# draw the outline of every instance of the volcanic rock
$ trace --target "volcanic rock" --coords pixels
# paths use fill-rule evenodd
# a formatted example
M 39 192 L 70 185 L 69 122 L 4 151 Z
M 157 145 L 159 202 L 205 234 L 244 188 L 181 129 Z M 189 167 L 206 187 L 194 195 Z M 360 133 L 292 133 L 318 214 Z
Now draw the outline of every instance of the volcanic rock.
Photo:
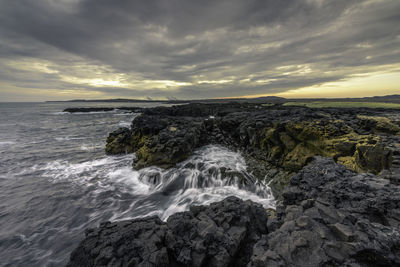
M 68 266 L 246 266 L 400 266 L 400 186 L 371 174 L 359 174 L 351 171 L 327 158 L 315 157 L 312 162 L 293 176 L 283 194 L 281 203 L 274 212 L 266 211 L 260 204 L 231 197 L 208 206 L 192 206 L 189 211 L 173 214 L 165 223 L 156 217 L 152 217 L 112 223 L 108 222 L 86 232 L 86 237 L 72 253 Z
M 214 104 L 195 104 L 144 109 L 142 114 L 134 119 L 129 132 L 120 129 L 111 134 L 107 140 L 106 153 L 113 154 L 136 152 L 133 165 L 136 169 L 154 165 L 166 168 L 171 167 L 189 157 L 195 149 L 208 144 L 219 144 L 242 152 L 249 166 L 249 170 L 270 184 L 276 196 L 280 196 L 291 176 L 307 165 L 315 155 L 328 157 L 356 172 L 367 172 L 378 174 L 388 179 L 396 180 L 400 173 L 395 160 L 400 153 L 400 123 L 393 118 L 399 111 L 392 110 L 386 111 L 366 109 L 312 109 L 301 107 L 266 106 L 242 103 Z
M 88 230 L 85 239 L 71 255 L 71 260 L 67 266 L 175 266 L 244 266 L 250 259 L 253 245 L 259 240 L 262 235 L 267 234 L 267 214 L 261 205 L 248 201 L 243 201 L 235 197 L 229 197 L 224 200 L 207 206 L 192 206 L 189 212 L 178 213 L 169 217 L 167 222 L 163 222 L 157 217 L 151 217 L 129 221 L 110 223 L 103 223 L 99 228 Z

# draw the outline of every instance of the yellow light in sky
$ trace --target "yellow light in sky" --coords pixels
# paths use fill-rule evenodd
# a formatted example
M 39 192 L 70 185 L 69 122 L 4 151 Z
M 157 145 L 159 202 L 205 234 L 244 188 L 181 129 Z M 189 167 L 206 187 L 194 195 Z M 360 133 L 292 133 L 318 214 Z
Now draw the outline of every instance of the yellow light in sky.
M 89 79 L 89 84 L 93 86 L 111 86 L 120 87 L 125 85 L 120 82 L 121 81 L 115 80 L 111 80 L 95 79 L 91 79 L 90 81 Z
M 201 80 L 196 83 L 198 84 L 223 84 L 232 82 L 234 80 Z
M 88 78 L 82 78 L 73 76 L 61 75 L 60 76 L 61 80 L 62 80 L 69 83 L 78 84 L 85 84 L 96 87 L 109 87 L 107 86 L 114 87 L 123 87 L 127 85 L 128 84 L 122 83 L 116 76 L 114 79 Z
M 13 68 L 13 69 L 26 71 L 35 72 L 40 72 L 50 74 L 58 73 L 59 71 L 54 69 L 54 67 L 51 62 L 44 60 L 35 59 L 29 58 L 23 58 L 25 59 L 17 60 L 5 60 L 3 63 L 9 67 Z
M 192 84 L 187 82 L 182 82 L 171 80 L 143 80 L 142 82 L 155 88 L 162 89 L 167 89 L 170 87 L 174 87 L 187 86 Z M 140 83 L 140 81 L 137 81 L 137 83 Z
M 318 85 L 291 90 L 281 93 L 276 94 L 274 95 L 289 98 L 333 98 L 356 97 L 361 97 L 396 94 L 400 94 L 400 72 L 394 72 L 390 73 L 379 73 L 371 74 L 368 76 L 355 76 L 346 80 L 334 82 L 330 82 Z
M 367 67 L 358 69 L 356 74 L 345 79 L 299 88 L 279 88 L 280 82 L 285 82 L 286 76 L 296 85 L 296 79 L 314 78 L 319 76 L 328 77 L 343 77 L 350 71 L 345 69 L 322 69 L 309 64 L 302 64 L 279 66 L 272 70 L 264 70 L 246 75 L 234 75 L 230 73 L 226 75 L 222 71 L 208 76 L 201 74 L 188 77 L 184 80 L 159 80 L 146 77 L 140 74 L 124 73 L 118 72 L 107 66 L 81 61 L 68 65 L 58 65 L 46 60 L 30 58 L 20 58 L 16 60 L 6 60 L 1 63 L 12 70 L 17 70 L 16 75 L 21 73 L 39 81 L 43 77 L 52 77 L 53 84 L 57 89 L 57 80 L 69 85 L 71 89 L 55 90 L 47 90 L 52 87 L 48 85 L 41 89 L 27 88 L 25 82 L 21 85 L 4 83 L 2 87 L 3 93 L 13 94 L 17 98 L 22 98 L 24 91 L 27 96 L 34 92 L 53 97 L 69 94 L 71 98 L 80 95 L 88 97 L 114 97 L 112 88 L 122 88 L 138 92 L 145 92 L 149 90 L 157 90 L 170 93 L 176 91 L 184 91 L 184 87 L 191 87 L 199 90 L 203 88 L 215 86 L 216 90 L 220 88 L 232 86 L 243 87 L 243 93 L 248 88 L 265 88 L 265 94 L 234 96 L 225 97 L 246 97 L 279 96 L 287 98 L 332 98 L 361 97 L 381 95 L 400 94 L 400 64 L 396 64 Z M 94 90 L 84 90 L 88 87 L 109 87 L 108 93 Z M 359 46 L 369 46 L 366 42 Z M 278 88 L 274 88 L 275 83 Z M 18 88 L 18 93 L 14 91 Z M 196 65 L 191 65 L 190 68 Z

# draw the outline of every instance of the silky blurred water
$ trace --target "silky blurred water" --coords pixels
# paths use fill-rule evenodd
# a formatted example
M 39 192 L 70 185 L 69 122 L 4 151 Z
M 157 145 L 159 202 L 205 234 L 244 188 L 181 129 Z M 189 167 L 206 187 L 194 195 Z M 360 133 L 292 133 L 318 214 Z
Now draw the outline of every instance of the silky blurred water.
M 100 222 L 108 220 L 123 220 L 142 216 L 157 215 L 164 220 L 173 213 L 186 210 L 193 204 L 208 204 L 232 195 L 262 203 L 266 207 L 274 207 L 274 200 L 268 186 L 253 181 L 257 180 L 247 172 L 245 162 L 240 154 L 219 146 L 208 146 L 198 149 L 191 158 L 181 163 L 175 168 L 164 170 L 156 167 L 134 170 L 131 165 L 134 155 L 108 156 L 104 153 L 105 141 L 108 133 L 120 127 L 128 127 L 133 118 L 138 115 L 121 111 L 82 113 L 72 114 L 61 112 L 65 107 L 114 106 L 127 106 L 148 107 L 162 104 L 155 103 L 0 103 L 0 266 L 61 266 L 66 264 L 70 253 L 83 237 L 85 228 L 98 226 Z M 221 177 L 221 167 L 231 173 L 228 178 Z

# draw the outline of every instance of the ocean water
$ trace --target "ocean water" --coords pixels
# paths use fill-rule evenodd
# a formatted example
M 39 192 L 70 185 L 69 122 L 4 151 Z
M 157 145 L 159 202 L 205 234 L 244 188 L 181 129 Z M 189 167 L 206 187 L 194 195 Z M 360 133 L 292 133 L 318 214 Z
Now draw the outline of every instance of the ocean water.
M 0 266 L 63 266 L 68 262 L 69 254 L 84 237 L 84 229 L 98 226 L 100 222 L 121 220 L 144 216 L 157 215 L 164 220 L 173 213 L 187 210 L 190 205 L 208 204 L 232 195 L 258 202 L 266 207 L 274 207 L 274 200 L 268 186 L 261 183 L 254 183 L 255 179 L 246 169 L 245 161 L 240 154 L 219 146 L 207 146 L 199 149 L 187 160 L 170 169 L 161 169 L 155 166 L 135 171 L 131 166 L 134 155 L 108 156 L 104 153 L 105 141 L 108 133 L 120 127 L 129 127 L 131 121 L 138 115 L 121 111 L 82 113 L 71 114 L 62 112 L 63 108 L 78 106 L 128 106 L 149 107 L 163 104 L 105 103 L 0 103 Z M 221 167 L 231 171 L 229 178 L 221 179 Z

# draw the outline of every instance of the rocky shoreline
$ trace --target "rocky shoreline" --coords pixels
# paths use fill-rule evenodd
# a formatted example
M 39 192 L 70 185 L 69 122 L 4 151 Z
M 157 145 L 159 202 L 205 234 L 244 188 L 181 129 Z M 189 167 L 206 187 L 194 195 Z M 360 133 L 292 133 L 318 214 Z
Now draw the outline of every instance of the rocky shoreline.
M 132 166 L 139 168 L 153 165 L 168 168 L 186 159 L 196 148 L 210 144 L 220 144 L 241 152 L 245 156 L 249 170 L 259 179 L 269 183 L 279 203 L 275 211 L 266 211 L 260 204 L 231 197 L 208 206 L 192 206 L 189 212 L 173 214 L 165 223 L 154 217 L 120 222 L 106 222 L 96 229 L 88 230 L 85 238 L 72 254 L 69 266 L 315 266 L 400 266 L 400 115 L 398 110 L 368 109 L 315 109 L 246 103 L 199 104 L 143 109 L 142 114 L 134 119 L 130 128 L 121 128 L 110 134 L 107 140 L 106 150 L 107 154 L 137 153 Z M 224 170 L 224 175 L 229 174 L 229 170 Z
M 116 154 L 137 152 L 133 165 L 137 169 L 154 165 L 166 168 L 173 166 L 189 157 L 196 148 L 209 144 L 219 144 L 241 152 L 245 157 L 251 173 L 269 183 L 277 197 L 288 183 L 291 176 L 302 168 L 316 155 L 328 157 L 356 172 L 370 172 L 399 182 L 400 170 L 400 116 L 398 110 L 362 109 L 313 109 L 297 107 L 284 107 L 280 105 L 265 106 L 256 104 L 230 103 L 228 104 L 193 104 L 170 107 L 161 107 L 144 109 L 142 114 L 133 121 L 130 129 L 121 128 L 110 134 L 107 139 L 106 152 L 110 154 Z

